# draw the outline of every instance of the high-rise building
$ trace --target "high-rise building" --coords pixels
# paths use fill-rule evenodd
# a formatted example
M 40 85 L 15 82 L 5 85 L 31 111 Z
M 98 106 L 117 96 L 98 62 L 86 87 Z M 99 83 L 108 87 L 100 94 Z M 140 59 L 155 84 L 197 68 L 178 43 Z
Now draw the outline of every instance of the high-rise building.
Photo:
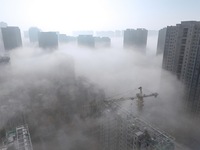
M 122 37 L 123 33 L 123 31 L 119 30 L 115 30 L 115 37 Z
M 87 31 L 87 30 L 83 31 L 73 31 L 73 36 L 79 37 L 77 36 L 81 35 L 94 35 L 94 32 L 90 30 Z
M 28 39 L 29 37 L 29 32 L 27 31 L 22 32 L 25 34 L 23 34 L 25 39 Z
M 111 45 L 111 39 L 108 37 L 95 37 L 95 47 L 99 47 L 102 48 L 103 47 L 104 48 L 112 46 Z
M 164 69 L 169 71 L 176 75 L 185 86 L 185 100 L 187 108 L 193 112 L 198 115 L 199 114 L 200 116 L 200 22 L 194 21 L 185 21 L 180 23 L 175 26 L 169 26 L 167 27 L 165 44 L 163 58 L 163 67 Z
M 78 39 L 78 45 L 81 46 L 95 47 L 95 40 L 93 36 L 91 35 L 79 35 L 77 41 Z
M 22 46 L 22 42 L 20 29 L 17 27 L 13 27 L 7 26 L 9 27 L 1 28 L 2 36 L 3 41 L 5 50 L 9 50 Z
M 67 35 L 65 34 L 59 34 L 58 36 L 59 42 L 64 43 L 68 42 Z
M 88 106 L 87 102 L 80 111 L 83 118 L 88 117 L 102 117 L 99 121 L 91 126 L 89 130 L 86 130 L 87 135 L 93 139 L 97 139 L 97 143 L 99 143 L 100 149 L 109 150 L 174 150 L 176 146 L 175 139 L 164 132 L 154 127 L 148 123 L 141 119 L 134 116 L 133 113 L 122 107 L 119 103 L 115 101 L 109 104 L 105 101 L 95 101 L 90 102 Z M 100 114 L 103 113 L 103 115 Z M 119 112 L 120 109 L 120 114 Z
M 158 55 L 163 54 L 164 48 L 165 43 L 166 31 L 167 28 L 162 28 L 164 29 L 159 30 L 158 36 L 157 49 L 157 53 L 156 54 Z
M 109 37 L 110 38 L 115 36 L 115 32 L 113 31 L 96 31 L 96 36 L 103 37 Z
M 3 53 L 5 49 L 4 48 L 3 38 L 2 34 L 2 30 L 0 28 L 0 53 Z
M 0 22 L 0 28 L 4 28 L 7 27 L 7 23 L 4 22 Z
M 59 42 L 64 43 L 74 42 L 78 39 L 76 37 L 72 36 L 68 36 L 65 34 L 59 34 L 58 36 Z
M 29 28 L 29 32 L 28 30 L 29 34 L 29 38 L 30 42 L 38 42 L 38 39 L 40 30 L 36 27 L 33 27 Z
M 40 32 L 39 35 L 39 47 L 44 48 L 57 48 L 58 46 L 58 36 L 56 32 Z
M 147 38 L 148 30 L 140 28 L 138 29 L 128 29 L 124 31 L 124 41 L 123 39 L 124 48 L 144 48 L 145 50 L 147 42 Z

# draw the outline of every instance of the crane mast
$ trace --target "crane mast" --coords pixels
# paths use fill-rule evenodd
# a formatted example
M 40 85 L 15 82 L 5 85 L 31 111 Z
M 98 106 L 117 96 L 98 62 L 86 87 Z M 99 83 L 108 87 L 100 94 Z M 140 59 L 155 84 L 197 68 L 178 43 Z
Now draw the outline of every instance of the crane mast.
M 141 91 L 135 95 L 137 96 L 133 97 L 128 97 L 124 98 L 124 97 L 117 99 L 109 99 L 104 101 L 107 102 L 116 102 L 128 100 L 137 100 L 137 104 L 138 112 L 142 112 L 144 104 L 144 98 L 150 97 L 154 96 L 156 98 L 158 95 L 158 93 L 144 94 L 143 95 L 142 87 L 137 88 Z
M 138 112 L 142 112 L 144 105 L 144 98 L 149 97 L 153 97 L 151 96 L 157 97 L 158 95 L 158 93 L 153 93 L 146 95 L 147 94 L 143 94 L 142 87 L 137 88 L 140 90 L 140 91 L 141 92 L 136 94 L 137 100 L 137 104 Z

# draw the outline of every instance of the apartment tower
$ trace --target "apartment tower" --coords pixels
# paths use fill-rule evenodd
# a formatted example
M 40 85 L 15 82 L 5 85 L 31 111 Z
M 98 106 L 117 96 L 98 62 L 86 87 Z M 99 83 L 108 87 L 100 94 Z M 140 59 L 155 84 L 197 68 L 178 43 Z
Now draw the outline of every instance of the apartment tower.
M 200 114 L 200 22 L 194 21 L 184 21 L 180 23 L 182 24 L 178 24 L 175 26 L 168 26 L 166 32 L 166 36 L 164 49 L 163 60 L 163 69 L 167 70 L 171 72 L 176 75 L 179 80 L 185 85 L 185 100 L 187 108 L 192 112 L 198 115 Z

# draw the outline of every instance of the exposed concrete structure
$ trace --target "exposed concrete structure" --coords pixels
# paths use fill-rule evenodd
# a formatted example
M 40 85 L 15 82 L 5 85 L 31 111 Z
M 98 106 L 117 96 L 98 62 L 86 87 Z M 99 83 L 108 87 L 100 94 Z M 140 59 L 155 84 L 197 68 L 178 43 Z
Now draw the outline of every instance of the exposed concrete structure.
M 138 118 L 133 116 L 130 112 L 122 108 L 120 104 L 116 102 L 108 103 L 102 102 L 98 101 L 100 102 L 95 102 L 91 103 L 88 107 L 84 106 L 84 112 L 81 114 L 87 114 L 87 116 L 98 116 L 99 110 L 100 110 L 102 114 L 101 118 L 96 125 L 92 128 L 88 129 L 88 133 L 95 139 L 97 139 L 101 146 L 101 149 L 110 150 L 175 150 L 175 143 L 174 138 L 168 135 L 164 132 L 152 126 L 148 123 Z
M 28 127 L 28 125 L 22 125 L 18 126 L 14 128 L 11 128 L 13 129 L 6 132 L 6 136 L 3 142 L 3 145 L 0 146 L 0 150 L 11 150 L 9 149 L 14 150 L 33 150 L 31 139 Z

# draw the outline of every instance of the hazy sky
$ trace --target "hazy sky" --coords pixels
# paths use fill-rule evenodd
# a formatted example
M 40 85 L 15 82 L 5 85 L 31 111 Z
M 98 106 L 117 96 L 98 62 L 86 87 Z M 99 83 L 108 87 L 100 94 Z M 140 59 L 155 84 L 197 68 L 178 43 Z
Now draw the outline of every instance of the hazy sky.
M 183 20 L 200 20 L 200 0 L 0 0 L 0 21 L 8 22 L 8 25 L 14 25 L 19 26 L 23 29 L 27 29 L 31 26 L 37 26 L 44 30 L 55 30 L 63 32 L 74 30 L 105 30 L 133 28 L 143 27 L 149 29 L 153 29 L 157 30 L 164 27 L 168 25 L 174 25 L 179 22 Z

